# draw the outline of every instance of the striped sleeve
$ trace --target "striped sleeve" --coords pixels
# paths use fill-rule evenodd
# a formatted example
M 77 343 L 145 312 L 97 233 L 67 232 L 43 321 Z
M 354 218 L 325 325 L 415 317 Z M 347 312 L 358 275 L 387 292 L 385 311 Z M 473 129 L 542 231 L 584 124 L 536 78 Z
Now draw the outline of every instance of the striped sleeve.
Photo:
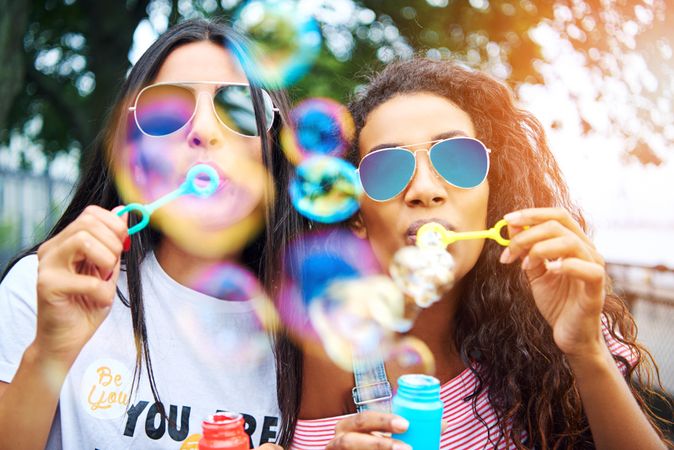
M 608 319 L 602 314 L 602 331 L 604 339 L 611 354 L 615 356 L 620 356 L 626 359 L 629 363 L 630 367 L 634 367 L 636 364 L 639 356 L 626 344 L 613 337 L 610 333 Z M 628 366 L 618 360 L 616 363 L 623 375 L 626 375 L 628 371 Z
M 351 415 L 339 416 L 313 420 L 299 420 L 296 427 L 292 444 L 289 450 L 323 450 L 327 445 L 335 436 L 335 428 L 338 422 L 343 419 Z

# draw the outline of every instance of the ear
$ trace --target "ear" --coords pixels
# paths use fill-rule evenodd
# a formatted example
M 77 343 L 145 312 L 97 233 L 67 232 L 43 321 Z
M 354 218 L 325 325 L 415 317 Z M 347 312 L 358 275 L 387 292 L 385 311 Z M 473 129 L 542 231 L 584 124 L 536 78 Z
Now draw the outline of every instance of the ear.
M 361 239 L 367 239 L 367 230 L 364 223 L 360 210 L 355 216 L 353 216 L 349 222 L 349 227 L 356 236 Z

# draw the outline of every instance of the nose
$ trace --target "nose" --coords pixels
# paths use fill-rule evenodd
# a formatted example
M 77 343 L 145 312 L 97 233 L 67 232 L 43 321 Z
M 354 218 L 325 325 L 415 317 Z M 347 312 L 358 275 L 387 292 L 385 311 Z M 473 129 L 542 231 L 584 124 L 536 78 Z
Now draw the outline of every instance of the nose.
M 447 190 L 444 182 L 431 166 L 428 151 L 419 151 L 415 153 L 416 163 L 416 171 L 411 181 L 404 194 L 404 200 L 409 206 L 416 207 L 428 207 L 439 206 L 443 204 L 447 201 Z
M 198 95 L 195 114 L 192 120 L 192 126 L 188 136 L 188 142 L 190 147 L 197 149 L 213 149 L 221 146 L 224 141 L 224 128 L 215 115 L 212 105 L 212 101 L 208 93 L 202 92 Z

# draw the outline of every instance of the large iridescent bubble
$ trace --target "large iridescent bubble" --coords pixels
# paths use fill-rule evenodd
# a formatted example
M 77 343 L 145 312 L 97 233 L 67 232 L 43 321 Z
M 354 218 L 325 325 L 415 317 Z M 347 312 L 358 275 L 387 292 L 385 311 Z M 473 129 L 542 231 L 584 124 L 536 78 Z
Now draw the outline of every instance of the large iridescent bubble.
M 129 116 L 123 136 L 119 141 L 124 144 L 115 149 L 114 168 L 115 180 L 123 202 L 148 204 L 177 189 L 184 182 L 188 170 L 198 164 L 208 164 L 219 174 L 220 182 L 214 194 L 206 198 L 190 195 L 185 195 L 158 209 L 152 215 L 150 224 L 164 235 L 170 237 L 173 243 L 192 255 L 207 257 L 223 257 L 237 253 L 258 234 L 264 225 L 264 209 L 273 199 L 273 184 L 265 167 L 250 154 L 250 150 L 234 139 L 224 142 L 220 149 L 210 149 L 206 152 L 190 147 L 187 143 L 191 124 L 166 136 L 154 137 L 143 134 L 137 127 L 132 115 Z M 170 110 L 171 104 L 163 104 L 164 110 Z
M 204 361 L 205 365 L 214 358 L 221 358 L 226 355 L 233 369 L 246 374 L 249 368 L 259 365 L 268 356 L 271 346 L 269 331 L 274 328 L 276 318 L 273 313 L 270 315 L 269 300 L 259 280 L 249 269 L 230 261 L 223 261 L 195 270 L 187 275 L 184 283 L 187 287 L 205 296 L 199 301 L 220 303 L 212 306 L 223 310 L 222 320 L 231 322 L 225 323 L 215 331 L 203 329 L 198 325 L 204 321 L 211 322 L 212 318 L 199 316 L 203 314 L 212 314 L 213 309 L 203 310 L 196 309 L 187 304 L 176 321 L 177 326 L 184 329 L 183 335 L 187 336 L 188 343 L 193 343 L 195 357 Z M 242 327 L 246 329 L 246 333 L 241 333 Z
M 236 12 L 234 22 L 236 27 L 252 40 L 251 44 L 244 48 L 237 47 L 232 49 L 244 63 L 247 73 L 262 85 L 283 87 L 293 84 L 306 74 L 320 52 L 322 38 L 318 24 L 306 9 L 295 0 L 252 0 L 247 2 Z
M 281 134 L 281 141 L 282 147 L 289 161 L 296 165 L 314 155 L 321 155 L 337 157 L 343 157 L 351 144 L 355 129 L 353 120 L 346 107 L 334 100 L 326 98 L 312 98 L 303 101 L 293 108 L 290 114 L 288 126 L 284 127 Z
M 359 208 L 359 199 L 362 193 L 362 189 L 355 168 L 349 163 L 339 158 L 328 156 L 313 156 L 303 162 L 296 168 L 296 172 L 289 185 L 289 191 L 293 205 L 299 212 L 310 219 L 324 223 L 334 223 L 342 221 L 352 216 Z

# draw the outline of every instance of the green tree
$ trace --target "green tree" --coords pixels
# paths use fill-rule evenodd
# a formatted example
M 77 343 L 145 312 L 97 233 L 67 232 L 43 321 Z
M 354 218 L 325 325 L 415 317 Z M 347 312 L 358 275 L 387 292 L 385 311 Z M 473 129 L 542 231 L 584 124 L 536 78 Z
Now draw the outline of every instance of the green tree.
M 669 35 L 674 19 L 664 0 L 569 0 L 552 2 L 541 0 L 426 0 L 409 1 L 369 0 L 301 1 L 316 8 L 326 44 L 308 76 L 289 89 L 293 97 L 324 96 L 345 100 L 357 87 L 361 74 L 375 63 L 383 64 L 397 57 L 408 57 L 416 51 L 432 57 L 453 56 L 474 67 L 487 70 L 516 87 L 523 82 L 541 83 L 543 79 L 540 68 L 544 60 L 539 42 L 532 38 L 531 30 L 545 24 L 573 46 L 585 60 L 588 69 L 620 84 L 629 92 L 628 101 L 631 115 L 611 115 L 617 132 L 634 141 L 632 153 L 643 162 L 660 162 L 644 135 L 659 134 L 667 144 L 674 139 L 670 112 L 674 75 L 671 68 L 672 42 Z M 35 0 L 24 2 L 0 0 L 3 15 L 0 19 L 0 90 L 3 100 L 0 106 L 0 143 L 6 142 L 12 131 L 28 133 L 50 156 L 77 145 L 86 159 L 87 151 L 111 105 L 112 98 L 130 66 L 129 55 L 135 31 L 144 19 L 157 24 L 157 32 L 183 18 L 197 16 L 231 16 L 241 0 L 130 0 L 111 2 L 88 0 Z M 646 80 L 628 80 L 625 74 L 634 63 L 636 54 L 657 81 L 655 88 Z M 611 97 L 602 86 L 597 86 L 597 102 Z M 624 121 L 640 121 L 643 125 L 639 132 L 625 125 Z M 591 130 L 591 121 L 586 121 L 587 131 Z

